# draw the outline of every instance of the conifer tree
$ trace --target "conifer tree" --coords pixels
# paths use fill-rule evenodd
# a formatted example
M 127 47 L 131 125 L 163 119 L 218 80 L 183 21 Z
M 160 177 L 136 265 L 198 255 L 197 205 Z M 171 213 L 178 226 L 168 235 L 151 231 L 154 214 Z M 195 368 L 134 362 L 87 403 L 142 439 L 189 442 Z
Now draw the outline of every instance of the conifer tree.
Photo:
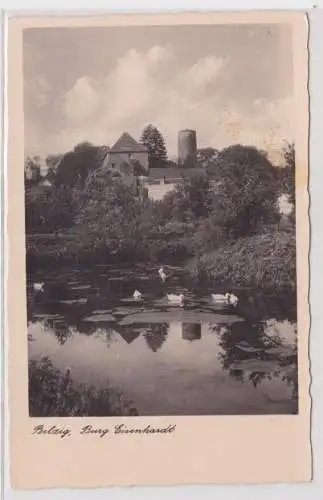
M 140 142 L 147 148 L 149 156 L 149 167 L 162 167 L 167 165 L 167 151 L 164 138 L 163 136 L 157 128 L 150 123 L 143 131 L 141 137 Z

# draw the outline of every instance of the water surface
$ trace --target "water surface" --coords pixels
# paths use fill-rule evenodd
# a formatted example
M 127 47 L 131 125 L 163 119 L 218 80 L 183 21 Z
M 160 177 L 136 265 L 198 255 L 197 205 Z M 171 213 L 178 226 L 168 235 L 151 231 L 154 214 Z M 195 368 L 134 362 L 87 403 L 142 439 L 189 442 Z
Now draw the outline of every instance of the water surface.
M 256 295 L 251 290 L 236 290 L 240 300 L 238 307 L 214 305 L 210 293 L 223 293 L 221 289 L 213 290 L 199 289 L 187 282 L 180 269 L 166 269 L 170 277 L 164 285 L 160 282 L 155 268 L 115 269 L 103 265 L 92 270 L 69 269 L 56 273 L 41 272 L 28 278 L 28 318 L 29 358 L 34 360 L 48 355 L 54 365 L 63 371 L 69 366 L 74 380 L 104 389 L 108 384 L 121 392 L 133 402 L 139 415 L 268 414 L 286 414 L 297 413 L 297 377 L 296 316 L 288 298 L 280 296 L 279 300 Z M 168 304 L 166 293 L 185 293 L 184 307 Z M 36 295 L 32 292 L 31 281 L 45 281 L 45 293 Z M 136 302 L 131 296 L 136 288 L 143 293 L 143 302 Z

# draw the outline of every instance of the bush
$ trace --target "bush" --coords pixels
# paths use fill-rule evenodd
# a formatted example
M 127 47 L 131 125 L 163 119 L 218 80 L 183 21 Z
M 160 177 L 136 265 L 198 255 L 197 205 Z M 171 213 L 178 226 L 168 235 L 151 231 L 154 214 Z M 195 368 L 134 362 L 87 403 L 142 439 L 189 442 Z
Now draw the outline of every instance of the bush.
M 55 368 L 48 357 L 45 357 L 39 361 L 33 360 L 29 361 L 29 412 L 31 417 L 64 416 L 110 416 L 136 414 L 135 408 L 128 403 L 124 404 L 121 399 L 111 388 L 97 390 L 84 384 L 77 384 L 71 379 L 69 371 L 64 374 Z
M 235 287 L 249 287 L 266 290 L 273 293 L 288 292 L 294 292 L 296 288 L 296 252 L 295 235 L 277 232 L 272 234 L 266 234 L 240 239 L 234 243 L 225 245 L 214 251 L 195 258 L 188 266 L 188 270 L 192 277 L 199 281 L 205 281 Z

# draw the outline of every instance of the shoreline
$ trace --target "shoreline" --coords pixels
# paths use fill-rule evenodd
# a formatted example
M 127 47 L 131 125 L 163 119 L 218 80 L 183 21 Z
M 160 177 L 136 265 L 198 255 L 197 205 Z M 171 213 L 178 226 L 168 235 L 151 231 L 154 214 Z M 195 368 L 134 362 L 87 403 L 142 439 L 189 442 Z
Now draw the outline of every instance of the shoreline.
M 218 250 L 201 255 L 197 254 L 182 258 L 171 257 L 163 259 L 148 258 L 143 254 L 140 259 L 135 255 L 133 259 L 118 253 L 109 253 L 106 248 L 96 252 L 80 245 L 79 241 L 68 234 L 62 235 L 26 234 L 26 268 L 27 276 L 39 275 L 39 270 L 56 270 L 58 274 L 68 268 L 92 268 L 96 270 L 101 266 L 105 268 L 134 269 L 155 269 L 162 265 L 167 269 L 180 269 L 184 280 L 197 287 L 239 290 L 253 290 L 260 293 L 277 297 L 283 295 L 296 295 L 296 257 L 293 246 L 293 234 L 271 233 L 263 235 L 256 235 L 221 246 Z M 71 244 L 76 247 L 69 248 Z

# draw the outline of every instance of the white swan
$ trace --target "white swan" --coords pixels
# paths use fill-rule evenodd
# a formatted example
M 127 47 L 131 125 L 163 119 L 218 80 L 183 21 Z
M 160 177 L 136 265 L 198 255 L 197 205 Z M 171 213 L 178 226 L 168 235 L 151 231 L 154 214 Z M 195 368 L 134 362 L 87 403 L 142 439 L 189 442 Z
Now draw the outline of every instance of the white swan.
M 238 302 L 238 297 L 233 294 L 230 292 L 231 293 L 221 294 L 211 294 L 212 300 L 215 302 L 225 304 L 230 304 L 236 306 Z
M 44 292 L 44 283 L 42 282 L 40 283 L 35 283 L 33 284 L 33 288 L 35 292 Z
M 164 271 L 163 267 L 162 266 L 158 271 L 158 273 L 162 281 L 165 282 L 167 277 Z
M 214 302 L 221 303 L 229 303 L 230 298 L 230 294 L 228 293 L 224 294 L 211 294 L 212 299 Z
M 140 300 L 142 297 L 141 291 L 140 293 L 138 290 L 135 290 L 133 294 L 134 299 L 136 300 Z
M 237 305 L 238 301 L 238 297 L 235 295 L 231 293 L 230 292 L 230 296 L 229 300 L 230 304 L 234 305 L 235 306 Z
M 167 294 L 167 298 L 169 302 L 179 304 L 183 304 L 184 300 L 184 295 L 182 294 L 177 295 L 175 294 Z

